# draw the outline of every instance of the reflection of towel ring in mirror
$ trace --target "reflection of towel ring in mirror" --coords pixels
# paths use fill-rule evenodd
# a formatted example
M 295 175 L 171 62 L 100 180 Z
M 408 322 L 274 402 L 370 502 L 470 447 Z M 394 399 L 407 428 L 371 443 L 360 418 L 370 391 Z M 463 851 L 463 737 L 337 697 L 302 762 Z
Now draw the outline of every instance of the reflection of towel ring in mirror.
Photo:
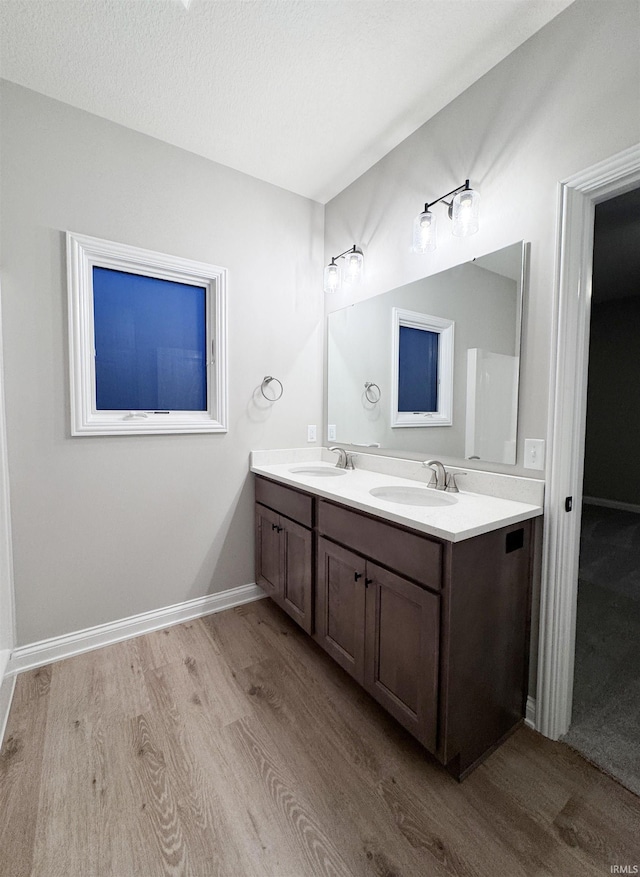
M 364 386 L 365 388 L 365 396 L 368 401 L 372 403 L 376 403 L 380 400 L 381 396 L 381 392 L 380 388 L 376 383 L 372 382 L 365 382 Z
M 280 380 L 274 377 L 270 376 L 265 376 L 262 382 L 260 389 L 262 395 L 269 401 L 276 401 L 280 399 L 283 394 L 283 386 Z M 278 395 L 270 396 L 265 393 L 265 389 L 268 387 L 271 382 L 276 382 L 279 386 L 279 391 Z

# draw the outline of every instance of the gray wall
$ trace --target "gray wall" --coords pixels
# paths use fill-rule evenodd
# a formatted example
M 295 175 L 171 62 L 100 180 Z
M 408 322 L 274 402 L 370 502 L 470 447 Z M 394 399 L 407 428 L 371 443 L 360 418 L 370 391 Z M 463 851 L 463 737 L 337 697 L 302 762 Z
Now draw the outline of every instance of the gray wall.
M 529 288 L 524 304 L 519 406 L 517 465 L 475 464 L 480 468 L 539 477 L 544 473 L 523 468 L 524 438 L 545 438 L 547 433 L 551 354 L 554 346 L 555 288 L 559 181 L 640 142 L 638 33 L 640 29 L 640 7 L 636 0 L 578 0 L 325 206 L 325 259 L 354 243 L 364 247 L 368 277 L 357 295 L 341 293 L 326 299 L 327 312 L 466 261 L 520 240 L 531 242 Z M 450 237 L 445 210 L 435 206 L 442 235 L 437 250 L 426 257 L 410 253 L 412 221 L 426 202 L 462 183 L 468 176 L 481 193 L 481 228 L 475 236 L 463 239 Z M 538 555 L 532 613 L 530 692 L 535 692 L 540 571 Z M 444 463 L 458 461 L 443 455 Z
M 634 297 L 595 304 L 592 308 L 587 409 L 587 426 L 585 452 L 584 496 L 616 501 L 640 506 L 640 369 L 638 353 L 640 348 L 640 295 Z
M 355 300 L 368 297 L 495 250 L 521 239 L 531 242 L 530 286 L 524 312 L 517 467 L 490 465 L 492 469 L 509 473 L 540 475 L 522 468 L 525 437 L 546 437 L 550 358 L 553 345 L 554 298 L 558 199 L 558 183 L 565 178 L 640 141 L 638 37 L 640 10 L 637 0 L 579 0 L 391 152 L 327 205 L 325 219 L 325 259 L 355 242 L 364 247 L 367 263 L 367 280 L 358 294 L 341 293 L 326 299 L 329 312 Z M 409 253 L 412 221 L 425 203 L 461 183 L 468 176 L 482 194 L 480 233 L 465 239 L 451 237 L 445 210 L 435 206 L 442 235 L 436 252 L 421 256 Z
M 247 473 L 249 449 L 303 445 L 307 423 L 320 423 L 322 391 L 322 206 L 8 83 L 2 88 L 2 189 L 3 293 L 7 423 L 13 529 L 18 646 L 253 581 L 252 490 Z M 519 463 L 524 436 L 543 437 L 546 431 L 552 329 L 558 180 L 639 141 L 638 97 L 637 0 L 578 1 L 327 205 L 325 249 L 328 258 L 356 241 L 367 249 L 367 282 L 357 297 L 366 298 L 522 239 L 531 241 L 531 283 L 524 316 Z M 228 435 L 70 438 L 63 233 L 67 229 L 225 266 L 229 269 L 230 429 Z M 468 177 L 483 193 L 481 233 L 463 241 L 445 236 L 435 254 L 424 258 L 409 254 L 412 219 L 424 203 Z M 256 390 L 264 374 L 274 374 L 284 382 L 284 397 L 271 408 L 258 401 Z M 337 295 L 326 306 L 332 310 L 349 304 L 348 296 Z M 491 466 L 511 473 L 523 467 Z
M 168 145 L 6 82 L 2 91 L 2 177 L 3 303 L 7 418 L 14 549 L 17 646 L 253 582 L 253 488 L 248 473 L 249 450 L 306 444 L 306 424 L 321 422 L 322 290 L 323 209 L 320 205 Z M 229 271 L 229 351 L 230 427 L 227 435 L 99 437 L 70 438 L 64 240 L 65 229 L 227 267 Z M 284 396 L 270 407 L 255 392 L 265 374 L 275 375 L 284 383 Z

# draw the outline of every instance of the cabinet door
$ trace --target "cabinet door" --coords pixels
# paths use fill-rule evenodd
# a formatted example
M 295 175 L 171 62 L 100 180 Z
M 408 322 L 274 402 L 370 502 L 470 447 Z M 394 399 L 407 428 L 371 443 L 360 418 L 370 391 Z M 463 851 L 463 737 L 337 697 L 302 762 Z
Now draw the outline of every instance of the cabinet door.
M 257 503 L 255 508 L 256 532 L 255 545 L 256 559 L 256 580 L 269 596 L 276 598 L 282 593 L 282 587 L 280 569 L 281 540 L 280 535 L 281 529 L 280 518 L 278 514 Z
M 360 683 L 364 682 L 365 565 L 365 561 L 359 556 L 320 537 L 318 541 L 318 559 L 316 629 L 318 642 L 336 661 Z
M 436 749 L 439 646 L 439 596 L 428 591 L 368 561 L 366 585 L 366 652 L 365 687 L 374 698 L 431 751 Z
M 282 575 L 282 607 L 308 634 L 313 632 L 312 579 L 312 532 L 292 521 L 281 518 L 282 531 L 280 535 L 282 551 L 281 563 Z

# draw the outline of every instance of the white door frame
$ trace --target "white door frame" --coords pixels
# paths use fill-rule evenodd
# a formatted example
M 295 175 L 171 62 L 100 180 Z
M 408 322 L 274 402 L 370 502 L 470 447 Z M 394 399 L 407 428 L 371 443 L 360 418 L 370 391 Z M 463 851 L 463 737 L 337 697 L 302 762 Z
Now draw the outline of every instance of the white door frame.
M 5 680 L 5 673 L 10 656 L 16 640 L 13 578 L 9 483 L 5 420 L 3 350 L 2 333 L 2 298 L 0 289 L 0 746 L 2 743 L 15 683 L 15 679 Z
M 550 400 L 548 442 L 549 451 L 545 508 L 536 708 L 536 728 L 545 735 L 556 740 L 568 731 L 571 719 L 573 686 L 580 527 L 583 480 L 593 247 L 595 205 L 640 185 L 640 143 L 562 182 L 560 187 L 554 333 L 556 341 L 551 367 L 553 386 Z M 565 511 L 565 499 L 572 496 L 572 512 Z

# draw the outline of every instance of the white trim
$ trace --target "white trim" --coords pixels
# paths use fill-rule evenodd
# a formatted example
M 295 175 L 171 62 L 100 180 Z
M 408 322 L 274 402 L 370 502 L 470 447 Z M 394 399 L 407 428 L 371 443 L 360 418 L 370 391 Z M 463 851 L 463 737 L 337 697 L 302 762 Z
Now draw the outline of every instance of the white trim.
M 3 740 L 14 689 L 14 680 L 5 677 L 6 671 L 15 640 L 15 606 L 13 572 L 10 503 L 9 474 L 6 434 L 5 399 L 4 390 L 4 363 L 2 333 L 2 301 L 0 292 L 0 747 Z
M 609 508 L 640 514 L 640 505 L 636 504 L 613 500 L 599 498 L 587 496 L 583 496 L 583 504 L 585 504 Z
M 536 727 L 536 699 L 529 695 L 526 702 L 525 724 L 534 730 Z
M 227 432 L 228 418 L 226 351 L 227 327 L 226 313 L 227 270 L 217 266 L 78 234 L 67 232 L 67 257 L 71 402 L 71 434 L 75 436 L 100 435 Z M 206 290 L 208 360 L 207 365 L 207 411 L 172 411 L 168 413 L 148 411 L 103 411 L 96 408 L 93 296 L 93 267 L 107 268 L 202 287 Z
M 4 384 L 4 361 L 2 327 L 2 298 L 0 285 L 0 651 L 11 650 L 15 643 L 15 607 L 13 567 L 9 470 L 7 446 Z M 2 672 L 0 672 L 0 685 L 2 682 Z
M 392 311 L 392 333 L 391 428 L 448 426 L 452 425 L 453 390 L 454 321 L 448 319 L 394 307 Z M 398 410 L 399 377 L 400 331 L 403 326 L 433 332 L 439 334 L 438 355 L 438 375 L 437 410 L 433 412 L 402 412 Z
M 238 606 L 265 597 L 264 591 L 257 584 L 248 584 L 228 590 L 97 626 L 16 648 L 10 658 L 7 674 L 14 674 L 93 650 L 160 629 Z
M 640 143 L 564 181 L 560 188 L 555 314 L 554 323 L 555 342 L 551 370 L 554 380 L 550 397 L 548 442 L 549 466 L 545 505 L 536 720 L 538 730 L 555 740 L 566 733 L 570 725 L 572 704 L 579 545 L 586 415 L 586 395 L 595 204 L 632 189 L 640 183 Z M 565 513 L 564 506 L 567 496 L 573 496 L 573 512 Z
M 15 688 L 16 676 L 8 676 L 0 680 L 0 748 L 3 742 L 12 701 Z

